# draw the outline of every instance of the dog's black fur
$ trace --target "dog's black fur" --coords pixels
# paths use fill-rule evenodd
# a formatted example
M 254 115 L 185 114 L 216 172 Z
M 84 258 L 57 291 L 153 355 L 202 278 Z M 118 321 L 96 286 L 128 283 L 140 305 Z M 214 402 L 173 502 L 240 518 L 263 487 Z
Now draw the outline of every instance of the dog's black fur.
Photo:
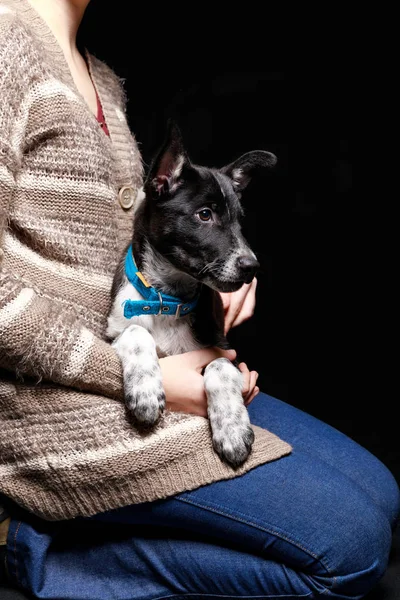
M 193 277 L 200 285 L 200 297 L 193 324 L 194 336 L 205 346 L 215 345 L 222 348 L 228 347 L 223 334 L 223 312 L 221 299 L 217 292 L 231 292 L 237 290 L 245 283 L 251 282 L 259 265 L 256 259 L 244 251 L 242 257 L 245 264 L 231 281 L 219 281 L 213 270 L 202 273 L 205 266 L 220 256 L 233 251 L 232 238 L 242 239 L 240 221 L 243 211 L 240 201 L 242 193 L 253 175 L 264 168 L 273 168 L 277 160 L 274 154 L 264 151 L 249 152 L 233 163 L 218 171 L 192 164 L 184 149 L 180 132 L 174 123 L 170 122 L 165 142 L 150 167 L 144 188 L 146 199 L 135 212 L 135 233 L 132 241 L 133 253 L 139 270 L 143 270 L 143 256 L 146 241 L 178 270 Z M 193 218 L 197 210 L 214 207 L 219 223 L 210 233 L 208 222 L 203 226 Z M 183 280 L 163 287 L 164 292 L 183 298 L 185 302 L 192 299 L 193 293 L 186 294 L 187 282 Z M 114 298 L 124 275 L 124 253 L 114 280 L 112 294 Z M 171 175 L 182 156 L 184 161 L 180 175 L 175 181 Z M 232 177 L 232 173 L 240 168 L 243 172 L 236 182 Z M 213 175 L 216 171 L 221 175 L 219 183 Z M 210 315 L 215 315 L 211 323 Z
M 132 247 L 137 266 L 152 286 L 164 293 L 178 297 L 187 302 L 200 295 L 195 313 L 176 320 L 172 316 L 134 317 L 131 321 L 121 318 L 121 296 L 129 285 L 123 271 L 124 256 L 114 280 L 113 290 L 114 306 L 109 318 L 109 336 L 116 338 L 114 344 L 123 362 L 127 404 L 141 424 L 153 425 L 164 408 L 164 395 L 161 381 L 151 393 L 146 387 L 139 388 L 135 370 L 139 372 L 138 355 L 130 350 L 130 345 L 141 336 L 153 366 L 146 381 L 152 386 L 157 378 L 157 357 L 212 346 L 229 348 L 224 332 L 224 315 L 219 292 L 235 292 L 245 283 L 251 283 L 259 264 L 241 232 L 240 220 L 243 214 L 240 199 L 243 191 L 256 171 L 276 165 L 276 156 L 264 151 L 249 152 L 222 169 L 213 169 L 192 164 L 185 151 L 179 130 L 174 124 L 170 124 L 165 143 L 151 165 L 144 187 L 145 199 L 140 202 L 135 213 Z M 227 359 L 216 359 L 205 369 L 205 386 L 209 402 L 209 414 L 215 448 L 222 458 L 234 466 L 240 465 L 250 452 L 253 436 L 241 394 L 241 374 Z M 181 345 L 177 344 L 173 331 L 173 327 L 185 329 Z M 171 331 L 171 347 L 165 340 L 165 330 Z M 151 411 L 145 397 L 153 397 Z M 144 328 L 151 334 L 150 338 L 143 334 Z

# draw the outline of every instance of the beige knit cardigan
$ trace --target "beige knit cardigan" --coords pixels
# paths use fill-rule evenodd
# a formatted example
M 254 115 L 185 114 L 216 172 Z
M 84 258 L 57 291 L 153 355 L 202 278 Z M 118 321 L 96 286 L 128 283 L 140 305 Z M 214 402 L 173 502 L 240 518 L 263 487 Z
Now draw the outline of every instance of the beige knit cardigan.
M 121 364 L 115 352 L 104 338 L 113 274 L 120 254 L 132 235 L 132 208 L 123 209 L 119 190 L 127 185 L 135 195 L 143 180 L 139 150 L 126 122 L 124 95 L 118 78 L 101 62 L 88 54 L 90 71 L 100 98 L 111 138 L 106 137 L 74 84 L 63 53 L 49 29 L 26 0 L 0 0 L 0 492 L 45 519 L 56 520 L 93 514 L 129 504 L 155 500 L 219 480 L 231 478 L 290 452 L 290 446 L 269 432 L 255 427 L 256 439 L 251 456 L 237 472 L 222 462 L 213 451 L 207 419 L 168 411 L 152 433 L 139 433 L 127 417 L 123 401 Z

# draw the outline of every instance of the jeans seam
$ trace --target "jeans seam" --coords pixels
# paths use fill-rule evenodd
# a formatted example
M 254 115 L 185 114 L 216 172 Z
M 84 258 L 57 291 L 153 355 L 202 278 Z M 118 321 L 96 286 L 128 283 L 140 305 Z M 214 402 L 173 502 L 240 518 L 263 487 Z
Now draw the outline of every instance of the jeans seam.
M 18 569 L 18 564 L 17 543 L 17 537 L 21 524 L 22 526 L 22 521 L 19 521 L 15 531 L 13 540 L 14 544 L 13 549 L 15 565 L 15 577 L 18 584 L 19 585 L 21 585 L 19 578 Z
M 276 595 L 236 595 L 228 594 L 230 595 L 216 594 L 188 593 L 168 595 L 154 598 L 153 600 L 170 600 L 176 598 L 184 598 L 182 597 L 191 598 L 196 598 L 200 597 L 229 599 L 232 598 L 250 598 L 255 600 L 257 599 L 261 600 L 265 599 L 284 598 L 306 598 L 311 596 L 313 592 L 308 592 L 310 593 L 297 595 L 292 594 Z
M 236 520 L 271 534 L 287 542 L 300 549 L 317 560 L 323 567 L 329 575 L 336 579 L 328 565 L 326 564 L 324 559 L 318 557 L 318 555 L 301 545 L 301 543 L 294 541 L 287 536 L 272 529 L 263 526 L 248 520 L 249 516 L 236 510 L 237 514 L 242 516 L 243 518 L 237 517 L 225 512 L 225 508 L 219 505 L 209 506 L 181 497 L 175 497 L 175 499 L 196 506 L 205 510 L 209 510 L 216 514 L 220 514 L 232 520 Z

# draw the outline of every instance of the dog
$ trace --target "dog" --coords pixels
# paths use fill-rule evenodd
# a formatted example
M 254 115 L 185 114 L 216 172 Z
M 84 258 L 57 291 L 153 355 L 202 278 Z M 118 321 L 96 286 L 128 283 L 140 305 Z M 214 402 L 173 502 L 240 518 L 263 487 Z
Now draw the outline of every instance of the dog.
M 257 258 L 242 235 L 240 221 L 243 214 L 241 195 L 253 175 L 260 170 L 273 168 L 277 161 L 276 155 L 266 151 L 250 151 L 220 170 L 192 164 L 184 147 L 179 129 L 174 123 L 170 123 L 165 141 L 149 168 L 141 198 L 136 203 L 132 243 L 123 255 L 115 276 L 112 288 L 112 306 L 108 319 L 106 332 L 122 362 L 126 405 L 138 425 L 148 428 L 154 426 L 165 408 L 165 397 L 158 358 L 213 346 L 228 350 L 229 344 L 224 334 L 224 316 L 220 292 L 232 292 L 252 281 L 259 266 Z M 236 468 L 244 462 L 251 451 L 254 435 L 242 395 L 243 375 L 233 363 L 224 357 L 210 362 L 203 372 L 208 414 L 214 448 L 222 460 Z

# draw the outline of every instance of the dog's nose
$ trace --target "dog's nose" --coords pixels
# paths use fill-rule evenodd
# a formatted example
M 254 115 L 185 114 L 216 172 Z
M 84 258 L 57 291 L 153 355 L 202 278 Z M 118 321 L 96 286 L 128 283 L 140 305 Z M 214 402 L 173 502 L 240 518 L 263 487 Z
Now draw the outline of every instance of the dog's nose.
M 250 283 L 252 280 L 256 272 L 260 265 L 254 255 L 250 254 L 246 254 L 238 257 L 237 261 L 237 265 L 240 272 L 246 283 Z

